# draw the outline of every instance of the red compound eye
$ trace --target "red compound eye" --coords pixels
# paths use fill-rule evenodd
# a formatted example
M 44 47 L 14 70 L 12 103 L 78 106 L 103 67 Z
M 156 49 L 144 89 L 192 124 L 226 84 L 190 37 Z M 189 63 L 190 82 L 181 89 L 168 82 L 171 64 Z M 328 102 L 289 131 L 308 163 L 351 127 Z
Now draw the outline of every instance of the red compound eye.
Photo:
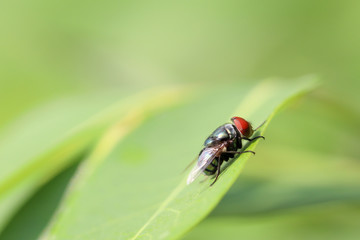
M 232 121 L 236 127 L 243 136 L 248 138 L 253 134 L 253 130 L 252 126 L 249 122 L 244 119 L 240 117 L 235 117 L 231 118 Z

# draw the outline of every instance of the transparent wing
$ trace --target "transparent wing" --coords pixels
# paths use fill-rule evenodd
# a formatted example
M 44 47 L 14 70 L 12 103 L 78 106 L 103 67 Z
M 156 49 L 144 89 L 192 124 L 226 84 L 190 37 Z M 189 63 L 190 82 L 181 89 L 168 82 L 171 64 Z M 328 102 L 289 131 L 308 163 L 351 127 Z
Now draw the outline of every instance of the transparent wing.
M 192 183 L 195 179 L 201 175 L 201 174 L 207 167 L 213 161 L 219 150 L 219 147 L 214 147 L 210 148 L 205 148 L 198 158 L 197 164 L 196 165 L 192 170 L 189 175 L 187 179 L 187 184 L 188 184 Z

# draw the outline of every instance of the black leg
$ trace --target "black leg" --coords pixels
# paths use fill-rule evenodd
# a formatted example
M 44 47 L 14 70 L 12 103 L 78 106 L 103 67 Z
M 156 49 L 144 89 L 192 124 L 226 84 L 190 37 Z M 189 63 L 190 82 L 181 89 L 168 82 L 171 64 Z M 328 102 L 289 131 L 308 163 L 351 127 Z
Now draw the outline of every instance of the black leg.
M 214 184 L 217 180 L 219 175 L 220 175 L 220 170 L 221 168 L 220 167 L 222 163 L 221 156 L 219 156 L 219 159 L 217 169 L 215 180 L 213 182 L 210 186 L 210 187 L 214 185 Z
M 252 153 L 255 155 L 255 152 L 253 151 L 248 150 L 246 151 L 238 151 L 240 152 L 234 151 L 226 151 L 225 153 L 240 154 L 245 153 L 249 153 L 247 152 Z
M 243 137 L 241 139 L 247 140 L 250 141 L 250 142 L 255 140 L 261 138 L 265 140 L 265 137 L 263 136 L 257 136 L 253 138 L 252 139 Z

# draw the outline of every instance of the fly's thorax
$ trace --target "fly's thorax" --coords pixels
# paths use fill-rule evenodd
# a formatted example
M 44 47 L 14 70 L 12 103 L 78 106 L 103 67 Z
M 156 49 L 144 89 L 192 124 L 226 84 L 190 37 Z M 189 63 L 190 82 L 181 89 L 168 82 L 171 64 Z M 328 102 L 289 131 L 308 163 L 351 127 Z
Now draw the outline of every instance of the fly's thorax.
M 224 124 L 216 129 L 205 141 L 204 144 L 205 147 L 213 146 L 222 142 L 234 139 L 236 138 L 238 134 L 235 128 L 232 124 Z

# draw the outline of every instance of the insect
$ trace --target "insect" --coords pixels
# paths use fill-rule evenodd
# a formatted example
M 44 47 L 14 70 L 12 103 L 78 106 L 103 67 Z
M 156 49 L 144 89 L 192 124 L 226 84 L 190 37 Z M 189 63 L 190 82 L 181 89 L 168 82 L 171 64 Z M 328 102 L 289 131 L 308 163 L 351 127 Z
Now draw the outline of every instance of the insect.
M 232 123 L 228 123 L 220 126 L 205 140 L 204 147 L 200 152 L 198 157 L 196 166 L 192 170 L 189 175 L 187 180 L 187 184 L 191 183 L 202 174 L 209 175 L 215 175 L 215 179 L 210 186 L 212 186 L 217 180 L 220 174 L 221 164 L 239 154 L 246 153 L 246 152 L 256 154 L 252 151 L 241 151 L 242 147 L 242 140 L 253 141 L 260 138 L 266 139 L 262 136 L 258 136 L 250 138 L 253 134 L 254 130 L 251 123 L 240 117 L 232 117 L 231 119 Z

